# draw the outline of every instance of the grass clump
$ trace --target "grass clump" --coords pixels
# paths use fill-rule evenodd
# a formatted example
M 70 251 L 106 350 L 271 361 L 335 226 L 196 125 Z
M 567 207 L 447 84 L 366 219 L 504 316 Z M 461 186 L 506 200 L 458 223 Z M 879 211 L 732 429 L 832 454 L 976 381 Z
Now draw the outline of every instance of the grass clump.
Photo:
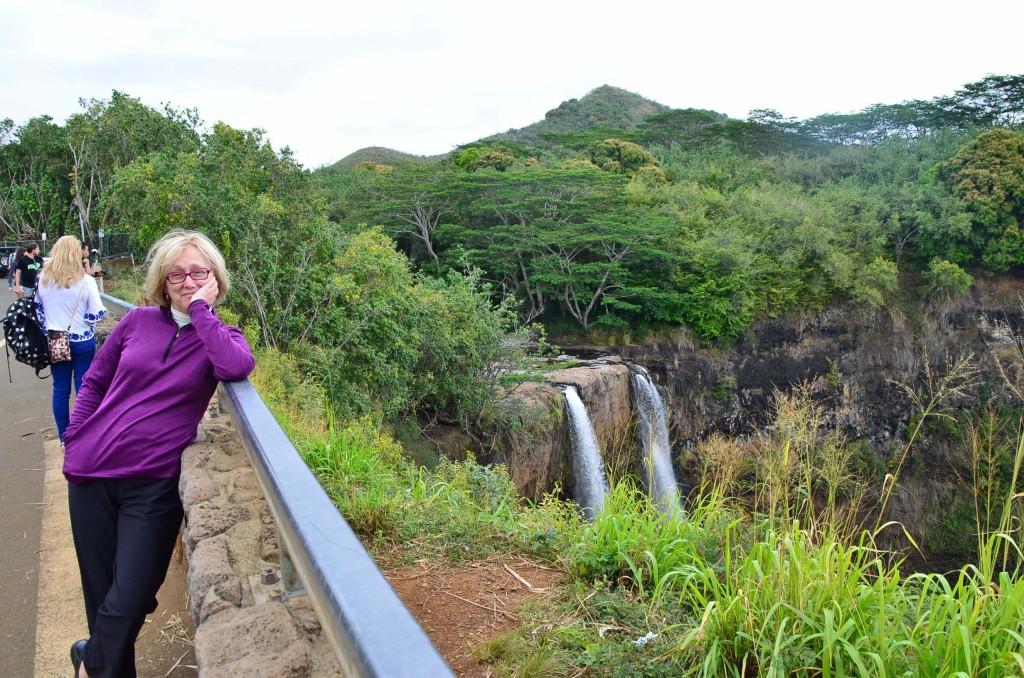
M 133 268 L 129 267 L 118 271 L 116 275 L 104 275 L 102 283 L 103 293 L 136 305 L 144 305 L 145 301 L 143 292 L 145 272 L 142 267 Z
M 434 470 L 418 466 L 404 456 L 401 446 L 373 420 L 361 419 L 344 425 L 331 424 L 324 435 L 308 438 L 299 446 L 304 458 L 338 508 L 355 531 L 370 540 L 369 548 L 410 559 L 426 555 L 454 560 L 486 557 L 495 552 L 511 550 L 531 552 L 519 529 L 519 515 L 522 509 L 504 466 L 480 466 L 471 455 L 459 462 L 442 458 Z

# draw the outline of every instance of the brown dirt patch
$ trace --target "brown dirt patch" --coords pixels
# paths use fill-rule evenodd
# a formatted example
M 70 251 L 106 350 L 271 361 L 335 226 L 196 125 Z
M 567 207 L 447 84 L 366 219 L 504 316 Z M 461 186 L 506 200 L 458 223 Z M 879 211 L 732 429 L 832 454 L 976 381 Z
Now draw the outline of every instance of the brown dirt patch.
M 421 561 L 410 567 L 383 570 L 394 589 L 457 675 L 463 677 L 492 676 L 490 667 L 478 663 L 471 650 L 492 638 L 505 634 L 524 623 L 518 612 L 527 600 L 554 593 L 554 586 L 563 575 L 558 571 L 514 555 L 452 566 L 442 566 L 433 561 Z

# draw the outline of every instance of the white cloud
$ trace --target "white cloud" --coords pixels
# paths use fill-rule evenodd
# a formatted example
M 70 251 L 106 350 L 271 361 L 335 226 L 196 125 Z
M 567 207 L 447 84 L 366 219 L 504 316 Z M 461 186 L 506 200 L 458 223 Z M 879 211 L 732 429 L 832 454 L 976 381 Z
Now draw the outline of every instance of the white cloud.
M 323 1 L 123 0 L 0 0 L 0 56 L 5 72 L 0 87 L 0 116 L 20 122 L 45 113 L 60 121 L 78 109 L 78 98 L 107 98 L 115 88 L 156 107 L 164 102 L 197 109 L 209 124 L 219 119 L 240 128 L 263 127 L 276 147 L 289 145 L 309 167 L 334 161 L 365 145 L 381 145 L 431 155 L 492 133 L 533 123 L 565 99 L 581 97 L 602 83 L 619 86 L 671 106 L 711 108 L 741 118 L 754 108 L 774 108 L 786 115 L 803 118 L 827 112 L 850 112 L 870 105 L 945 95 L 988 74 L 1024 73 L 1018 28 L 1024 24 L 1024 4 L 1016 0 L 982 0 L 961 11 L 947 12 L 924 0 L 866 0 L 855 5 L 796 0 L 788 2 L 685 3 L 671 0 L 634 4 L 571 0 L 527 0 L 502 4 L 453 0 L 383 0 L 362 5 Z

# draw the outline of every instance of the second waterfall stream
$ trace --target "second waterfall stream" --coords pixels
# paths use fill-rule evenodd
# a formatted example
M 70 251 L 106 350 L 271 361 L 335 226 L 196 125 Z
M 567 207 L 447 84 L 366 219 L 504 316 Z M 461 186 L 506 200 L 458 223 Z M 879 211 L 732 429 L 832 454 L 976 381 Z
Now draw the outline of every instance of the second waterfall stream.
M 681 508 L 679 500 L 678 488 L 671 460 L 671 447 L 663 402 L 654 383 L 644 368 L 638 366 L 632 376 L 636 394 L 636 401 L 641 439 L 643 444 L 644 464 L 649 495 L 652 501 L 663 513 L 672 514 Z

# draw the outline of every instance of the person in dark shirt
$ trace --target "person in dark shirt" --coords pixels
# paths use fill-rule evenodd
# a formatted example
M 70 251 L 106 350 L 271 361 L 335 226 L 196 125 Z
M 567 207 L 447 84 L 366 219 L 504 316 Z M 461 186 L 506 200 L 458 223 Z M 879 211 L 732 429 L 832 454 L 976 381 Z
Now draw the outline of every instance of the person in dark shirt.
M 33 298 L 35 291 L 37 274 L 41 271 L 43 264 L 42 258 L 38 255 L 40 246 L 36 243 L 29 243 L 26 247 L 25 254 L 18 262 L 15 274 L 14 285 L 14 291 L 19 299 L 24 297 Z
M 25 253 L 25 247 L 18 247 L 16 251 L 11 254 L 8 264 L 9 271 L 8 274 L 9 292 L 14 294 L 14 281 L 17 264 Z
M 81 253 L 83 269 L 87 275 L 98 278 L 102 275 L 102 267 L 98 264 L 93 265 L 90 260 L 90 252 L 87 244 L 82 244 Z

